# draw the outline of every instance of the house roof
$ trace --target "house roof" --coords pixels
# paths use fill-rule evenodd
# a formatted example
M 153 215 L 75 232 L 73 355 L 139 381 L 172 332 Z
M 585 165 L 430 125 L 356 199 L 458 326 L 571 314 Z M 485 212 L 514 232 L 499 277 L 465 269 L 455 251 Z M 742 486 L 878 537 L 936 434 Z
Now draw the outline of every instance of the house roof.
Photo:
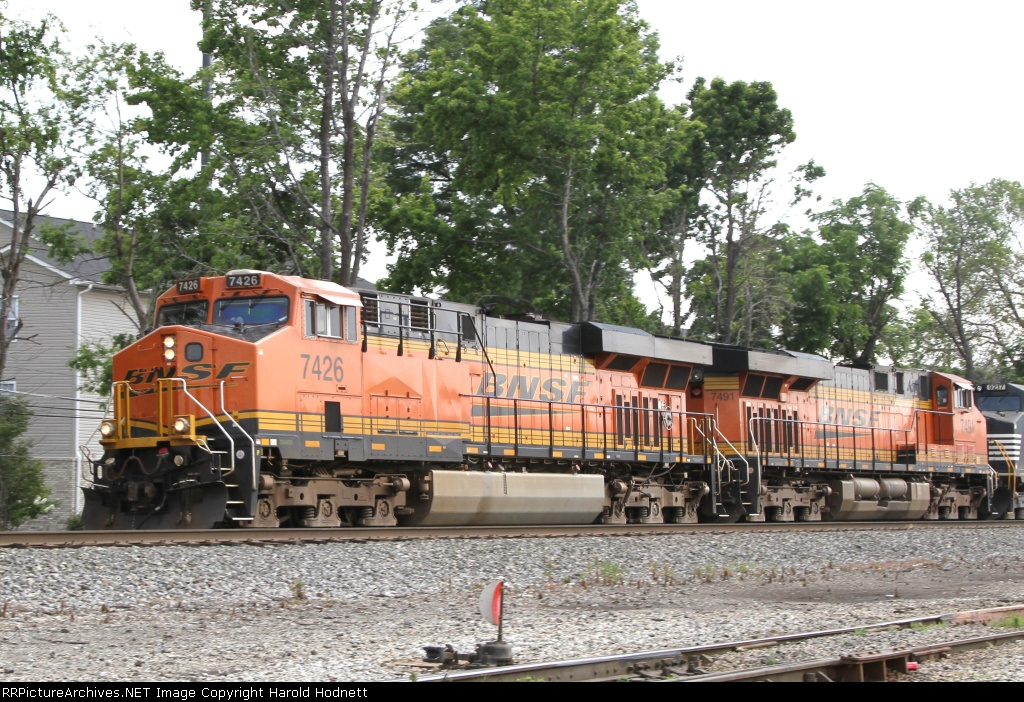
M 90 222 L 40 215 L 36 219 L 35 229 L 30 244 L 30 255 L 46 266 L 62 273 L 70 278 L 97 283 L 101 282 L 102 274 L 110 269 L 109 261 L 100 255 L 90 252 L 75 256 L 70 262 L 63 263 L 51 256 L 47 246 L 38 240 L 38 236 L 44 227 L 66 227 L 68 231 L 89 248 L 102 236 L 102 229 Z M 0 209 L 0 247 L 8 249 L 13 226 L 14 212 Z
M 91 222 L 82 222 L 72 219 L 38 215 L 34 235 L 31 241 L 29 255 L 43 265 L 66 276 L 73 281 L 82 281 L 86 283 L 102 283 L 102 275 L 111 269 L 109 261 L 100 254 L 92 252 L 93 246 L 103 235 L 102 228 Z M 79 239 L 89 251 L 73 258 L 70 262 L 62 263 L 49 254 L 48 247 L 37 239 L 42 227 L 67 227 L 68 231 Z M 0 209 L 0 252 L 9 247 L 10 235 L 13 229 L 13 211 Z M 359 277 L 353 288 L 376 291 L 377 287 L 374 283 Z

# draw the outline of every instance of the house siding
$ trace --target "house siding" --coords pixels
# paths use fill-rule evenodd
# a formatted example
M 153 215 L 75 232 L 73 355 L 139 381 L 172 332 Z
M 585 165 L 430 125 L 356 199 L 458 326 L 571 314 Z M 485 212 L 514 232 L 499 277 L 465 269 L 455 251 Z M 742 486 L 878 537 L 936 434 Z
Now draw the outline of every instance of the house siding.
M 25 530 L 64 529 L 70 516 L 80 514 L 82 498 L 79 487 L 81 479 L 90 475 L 89 467 L 78 448 L 84 444 L 97 459 L 101 451 L 95 434 L 104 413 L 95 395 L 79 391 L 80 377 L 68 364 L 81 341 L 107 341 L 115 333 L 136 331 L 134 325 L 115 303 L 122 299 L 123 291 L 101 285 L 102 276 L 111 266 L 101 254 L 85 251 L 70 261 L 57 260 L 39 240 L 31 239 L 29 257 L 23 262 L 17 292 L 23 328 L 11 346 L 3 380 L 14 380 L 18 392 L 28 400 L 34 413 L 24 438 L 33 443 L 33 455 L 45 464 L 45 479 L 51 490 L 51 497 L 60 501 L 59 506 L 46 516 L 18 527 Z M 48 225 L 65 228 L 88 249 L 103 236 L 103 230 L 92 223 L 42 215 L 36 221 L 38 232 Z M 14 212 L 0 209 L 0 245 L 9 238 L 14 226 Z
M 98 287 L 90 289 L 83 285 L 81 301 L 81 324 L 79 334 L 79 343 L 95 343 L 110 344 L 115 334 L 134 334 L 138 332 L 138 328 L 123 310 L 125 303 L 124 296 L 117 291 Z M 110 398 L 79 390 L 80 406 L 76 447 L 85 447 L 89 455 L 98 460 L 103 451 L 99 443 L 98 426 L 106 414 L 105 410 Z M 81 466 L 80 479 L 88 480 L 90 474 L 90 468 L 79 450 L 76 457 Z M 80 378 L 75 384 L 81 386 Z
M 58 500 L 60 504 L 46 516 L 23 525 L 22 529 L 42 529 L 61 528 L 80 502 L 78 486 L 75 479 L 76 459 L 75 417 L 77 413 L 75 372 L 67 364 L 76 344 L 77 292 L 62 275 L 27 259 L 23 264 L 21 278 L 18 288 L 20 318 L 23 325 L 17 340 L 10 345 L 4 380 L 15 380 L 17 392 L 28 401 L 33 414 L 23 438 L 31 442 L 33 456 L 45 463 L 44 477 L 51 490 L 51 498 Z
M 115 333 L 135 333 L 138 329 L 117 305 L 124 300 L 117 291 L 69 281 L 58 273 L 26 260 L 18 296 L 23 326 L 18 339 L 11 346 L 5 378 L 16 381 L 17 392 L 27 399 L 34 414 L 23 437 L 32 443 L 32 455 L 44 463 L 44 478 L 58 504 L 49 514 L 22 524 L 21 530 L 57 530 L 65 528 L 69 518 L 81 512 L 81 483 L 90 476 L 90 468 L 80 449 L 83 445 L 92 457 L 97 458 L 103 453 L 98 441 L 98 426 L 104 415 L 103 407 L 108 399 L 79 389 L 81 377 L 67 364 L 81 342 L 109 342 Z

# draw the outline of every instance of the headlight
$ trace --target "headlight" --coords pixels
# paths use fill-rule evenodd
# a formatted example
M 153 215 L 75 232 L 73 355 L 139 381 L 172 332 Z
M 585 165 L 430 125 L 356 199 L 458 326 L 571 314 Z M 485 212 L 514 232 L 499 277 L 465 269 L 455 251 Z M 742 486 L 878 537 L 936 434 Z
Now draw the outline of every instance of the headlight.
M 166 361 L 173 361 L 176 357 L 176 352 L 175 348 L 176 344 L 176 338 L 172 335 L 163 337 L 163 342 L 164 350 L 163 355 Z
M 190 424 L 188 419 L 184 417 L 177 417 L 172 424 L 172 430 L 177 434 L 183 435 L 188 433 L 190 428 Z
M 116 430 L 116 426 L 114 422 L 109 420 L 106 420 L 101 423 L 100 432 L 103 438 L 109 438 L 115 434 Z

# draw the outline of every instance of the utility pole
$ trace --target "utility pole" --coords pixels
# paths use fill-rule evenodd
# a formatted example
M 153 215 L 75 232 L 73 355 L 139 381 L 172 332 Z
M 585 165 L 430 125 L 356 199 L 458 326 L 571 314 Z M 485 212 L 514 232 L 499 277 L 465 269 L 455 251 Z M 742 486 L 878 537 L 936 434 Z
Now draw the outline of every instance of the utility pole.
M 206 70 L 212 66 L 212 56 L 205 50 L 202 55 L 202 67 L 204 70 L 204 96 L 206 100 L 212 102 L 211 87 L 211 78 Z M 204 47 L 207 32 L 209 27 L 210 13 L 210 4 L 211 0 L 205 0 L 203 11 L 203 31 Z M 201 155 L 201 166 L 206 167 L 209 162 L 209 153 L 204 149 Z

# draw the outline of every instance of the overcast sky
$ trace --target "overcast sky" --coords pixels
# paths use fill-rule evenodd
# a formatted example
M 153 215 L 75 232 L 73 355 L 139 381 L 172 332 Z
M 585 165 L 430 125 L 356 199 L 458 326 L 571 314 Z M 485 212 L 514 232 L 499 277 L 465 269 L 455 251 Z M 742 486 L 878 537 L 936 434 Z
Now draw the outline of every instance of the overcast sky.
M 968 3 L 945 0 L 868 0 L 823 2 L 819 0 L 638 0 L 640 13 L 660 35 L 664 59 L 682 57 L 683 84 L 667 86 L 662 94 L 668 103 L 683 102 L 688 86 L 696 76 L 773 83 L 781 105 L 793 111 L 797 140 L 787 148 L 784 165 L 793 166 L 813 158 L 828 174 L 815 188 L 827 200 L 853 197 L 871 180 L 905 201 L 921 195 L 942 202 L 949 190 L 997 178 L 1024 181 L 1024 142 L 1020 125 L 1023 101 L 1019 35 L 1024 27 L 1024 3 L 978 0 Z M 135 41 L 143 50 L 164 52 L 182 71 L 198 68 L 199 15 L 191 11 L 187 0 L 148 3 L 137 0 L 32 0 L 17 0 L 8 7 L 11 15 L 33 18 L 48 10 L 61 18 L 71 33 L 84 39 L 100 35 L 110 41 Z M 89 219 L 92 214 L 68 203 L 54 203 L 49 214 Z
M 815 1 L 807 0 L 728 0 L 702 3 L 665 0 L 640 0 L 641 15 L 659 32 L 666 57 L 682 54 L 684 79 L 719 76 L 727 80 L 770 81 L 776 89 L 780 104 L 793 112 L 797 140 L 786 149 L 794 164 L 813 158 L 829 173 L 820 188 L 829 199 L 851 197 L 871 180 L 905 201 L 921 194 L 942 201 L 949 190 L 998 177 L 1024 181 L 1024 139 L 1020 128 L 1023 101 L 1019 35 L 1024 25 L 1024 4 L 978 0 L 971 2 L 900 0 Z

